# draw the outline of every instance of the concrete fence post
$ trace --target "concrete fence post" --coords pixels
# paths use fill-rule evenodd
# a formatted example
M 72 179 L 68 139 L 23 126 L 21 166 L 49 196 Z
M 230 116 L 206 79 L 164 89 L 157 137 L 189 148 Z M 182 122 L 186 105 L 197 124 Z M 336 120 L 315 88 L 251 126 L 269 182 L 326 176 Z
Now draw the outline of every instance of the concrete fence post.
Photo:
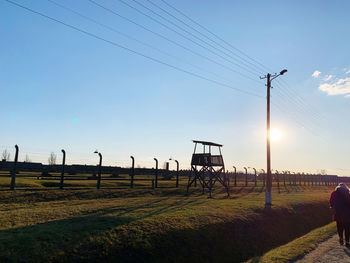
M 15 145 L 15 150 L 16 148 L 14 163 L 12 172 L 11 176 L 11 180 L 10 189 L 13 190 L 15 189 L 15 184 L 16 176 L 17 168 L 16 170 L 18 159 L 19 148 L 18 145 Z
M 130 188 L 133 188 L 134 186 L 134 179 L 135 171 L 134 164 L 135 166 L 134 157 L 132 156 L 129 157 L 132 159 L 132 164 L 130 178 L 131 176 L 130 184 Z
M 64 180 L 65 166 L 66 153 L 64 149 L 61 150 L 63 154 L 62 167 L 60 180 L 60 184 L 59 188 L 62 189 L 63 189 Z

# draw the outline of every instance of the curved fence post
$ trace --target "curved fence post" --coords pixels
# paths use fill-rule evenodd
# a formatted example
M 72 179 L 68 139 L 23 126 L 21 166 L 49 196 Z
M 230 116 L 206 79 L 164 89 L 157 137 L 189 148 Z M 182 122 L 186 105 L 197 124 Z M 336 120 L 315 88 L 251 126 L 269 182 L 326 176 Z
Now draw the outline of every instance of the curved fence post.
M 66 153 L 64 149 L 61 150 L 63 154 L 62 167 L 61 175 L 60 180 L 60 189 L 63 189 L 64 180 L 65 166 Z
M 234 187 L 238 186 L 237 185 L 237 173 L 236 168 L 237 167 L 233 166 L 234 170 Z
M 132 159 L 131 175 L 130 187 L 133 188 L 134 186 L 134 177 L 135 171 L 134 166 L 135 162 L 134 161 L 134 157 L 132 156 L 129 157 Z
M 248 179 L 247 168 L 246 167 L 242 167 L 245 169 L 245 186 L 248 186 Z
M 154 159 L 156 163 L 155 174 L 155 188 L 159 187 L 158 186 L 158 161 L 155 157 Z
M 15 189 L 16 171 L 16 168 L 18 160 L 18 158 L 19 148 L 17 144 L 15 146 L 16 151 L 15 154 L 14 164 L 11 176 L 11 182 L 10 189 L 13 190 Z
M 265 170 L 263 169 L 260 170 L 263 171 L 262 177 L 263 183 L 263 187 L 265 187 Z
M 100 189 L 101 178 L 101 174 L 102 158 L 102 154 L 96 150 L 94 153 L 98 154 L 100 158 L 99 159 L 98 175 L 97 180 L 97 189 Z
M 255 186 L 257 186 L 257 172 L 255 168 L 251 168 L 253 169 L 255 174 L 254 173 L 254 178 Z
M 278 190 L 280 187 L 279 172 L 278 170 L 277 170 L 275 170 L 275 174 L 277 183 Z
M 179 163 L 176 159 L 175 161 L 177 165 L 176 181 L 176 187 L 180 186 L 179 185 Z

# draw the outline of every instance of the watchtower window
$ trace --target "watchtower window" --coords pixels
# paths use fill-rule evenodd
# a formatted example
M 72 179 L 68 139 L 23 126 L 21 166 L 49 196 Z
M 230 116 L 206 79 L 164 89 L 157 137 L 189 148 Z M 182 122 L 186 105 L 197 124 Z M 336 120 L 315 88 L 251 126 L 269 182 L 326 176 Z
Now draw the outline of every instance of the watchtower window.
M 192 160 L 191 163 L 192 165 L 207 166 L 224 166 L 223 157 L 222 159 L 221 149 L 222 145 L 210 142 L 202 141 L 192 141 L 195 143 L 194 152 L 192 156 Z M 202 144 L 203 148 L 201 147 L 197 147 L 197 144 Z M 202 152 L 200 152 L 201 148 L 202 148 Z

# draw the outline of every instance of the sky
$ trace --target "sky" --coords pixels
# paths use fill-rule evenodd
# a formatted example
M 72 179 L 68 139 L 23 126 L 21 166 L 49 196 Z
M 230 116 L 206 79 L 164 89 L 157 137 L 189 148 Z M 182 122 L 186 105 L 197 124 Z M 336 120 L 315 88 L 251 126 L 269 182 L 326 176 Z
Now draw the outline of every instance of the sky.
M 192 140 L 205 140 L 224 144 L 222 151 L 226 168 L 231 171 L 234 164 L 241 171 L 244 166 L 266 169 L 266 79 L 258 78 L 269 73 L 277 73 L 286 68 L 288 72 L 272 81 L 271 100 L 271 128 L 279 131 L 281 138 L 271 143 L 272 169 L 314 173 L 325 172 L 349 177 L 350 135 L 350 66 L 349 1 L 278 1 L 140 0 L 15 0 L 11 1 L 32 10 L 25 9 L 4 0 L 0 0 L 0 74 L 1 106 L 0 151 L 7 149 L 13 159 L 15 143 L 20 147 L 20 161 L 27 157 L 30 161 L 46 163 L 50 153 L 54 151 L 60 163 L 62 148 L 67 151 L 67 164 L 97 164 L 98 156 L 93 153 L 96 149 L 103 154 L 103 164 L 127 167 L 131 164 L 130 154 L 134 156 L 136 165 L 142 167 L 154 167 L 154 156 L 162 164 L 170 158 L 179 160 L 181 168 L 189 168 L 193 147 Z M 175 163 L 171 161 L 170 168 L 175 169 Z

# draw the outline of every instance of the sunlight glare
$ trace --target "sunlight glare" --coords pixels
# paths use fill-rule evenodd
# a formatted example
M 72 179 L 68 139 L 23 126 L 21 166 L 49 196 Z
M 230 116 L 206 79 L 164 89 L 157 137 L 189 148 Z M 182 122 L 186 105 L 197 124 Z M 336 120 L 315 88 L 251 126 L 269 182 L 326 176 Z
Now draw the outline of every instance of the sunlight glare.
M 270 131 L 270 137 L 271 141 L 280 141 L 280 140 L 282 136 L 281 131 L 278 129 L 272 128 Z

